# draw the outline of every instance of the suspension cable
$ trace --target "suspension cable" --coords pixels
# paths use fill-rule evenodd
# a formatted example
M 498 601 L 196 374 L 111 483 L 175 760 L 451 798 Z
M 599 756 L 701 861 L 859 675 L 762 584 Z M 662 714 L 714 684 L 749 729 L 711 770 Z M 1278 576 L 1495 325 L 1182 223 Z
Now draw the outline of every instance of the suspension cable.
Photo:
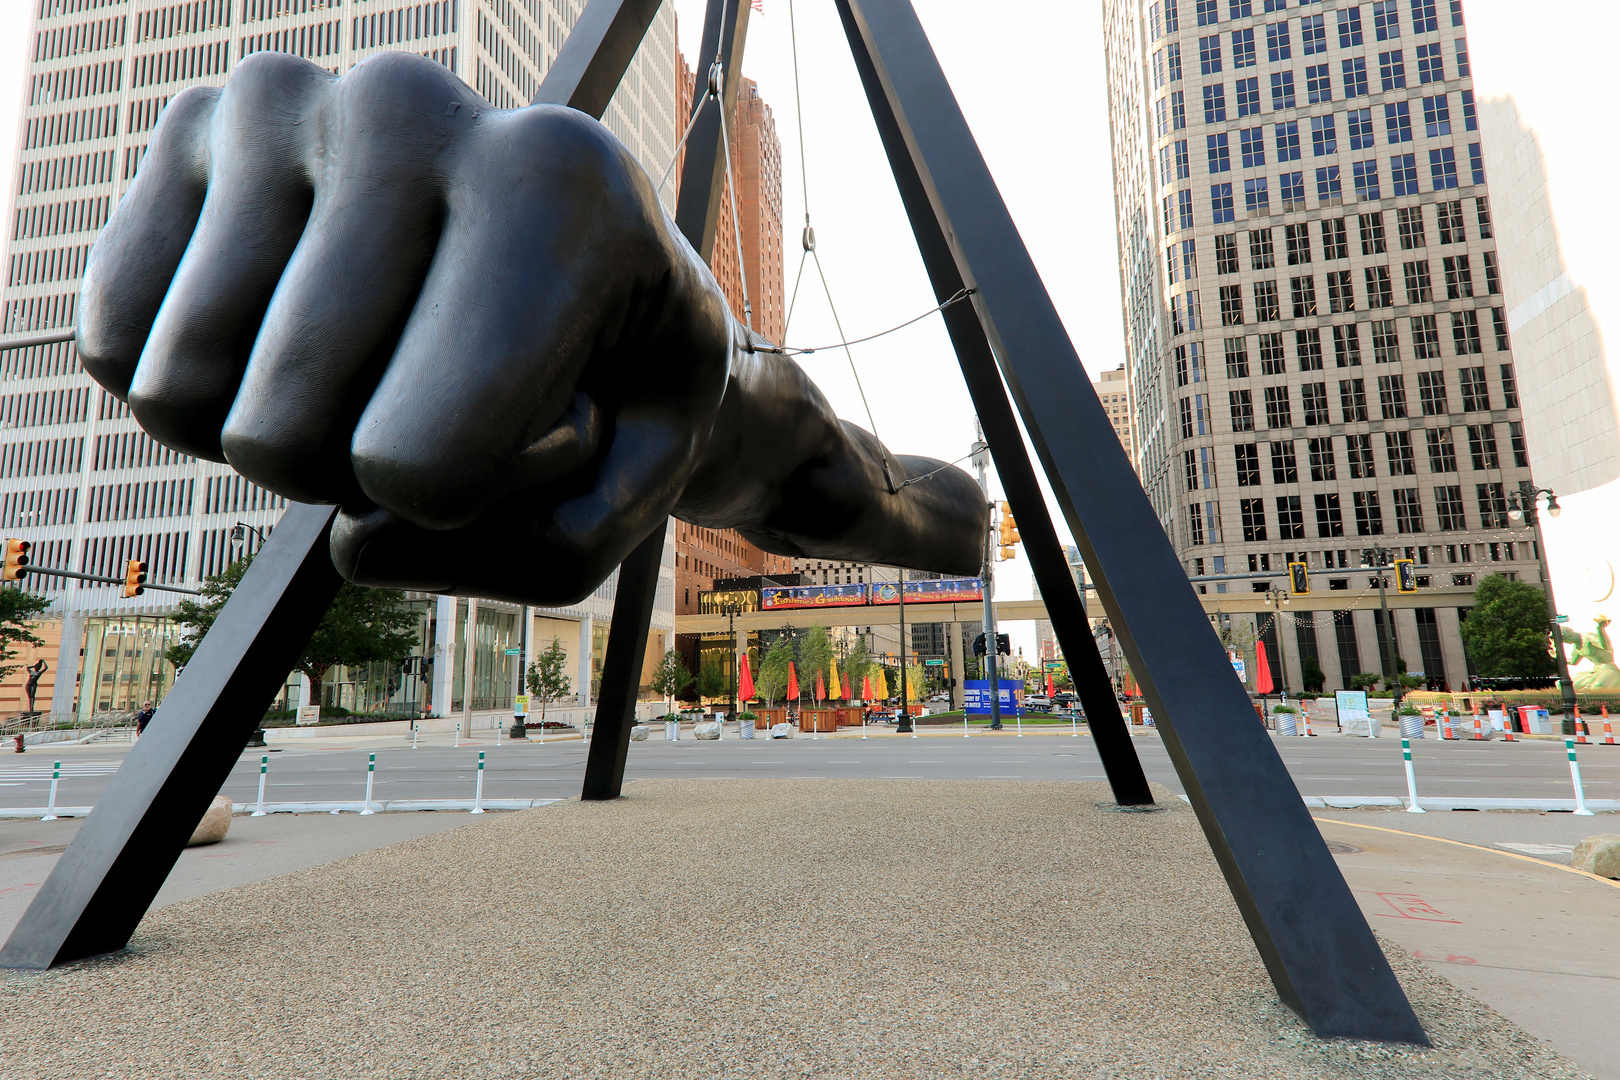
M 732 217 L 739 280 L 741 288 L 745 321 L 751 339 L 753 330 L 752 313 L 746 277 L 746 265 L 742 245 L 735 179 L 733 173 L 727 121 L 725 114 L 723 91 L 724 72 L 718 57 L 711 71 L 711 92 L 717 96 L 722 138 L 722 150 L 725 158 L 727 186 Z M 716 89 L 716 82 L 720 88 Z
M 829 349 L 846 348 L 850 345 L 865 343 L 896 332 L 921 320 L 935 313 L 940 312 L 968 298 L 977 292 L 976 288 L 965 287 L 940 304 L 906 321 L 884 330 L 863 337 L 822 346 L 808 347 L 793 347 L 789 346 L 777 347 L 755 346 L 749 351 L 774 353 L 784 355 L 807 355 Z M 819 273 L 819 260 L 817 262 Z

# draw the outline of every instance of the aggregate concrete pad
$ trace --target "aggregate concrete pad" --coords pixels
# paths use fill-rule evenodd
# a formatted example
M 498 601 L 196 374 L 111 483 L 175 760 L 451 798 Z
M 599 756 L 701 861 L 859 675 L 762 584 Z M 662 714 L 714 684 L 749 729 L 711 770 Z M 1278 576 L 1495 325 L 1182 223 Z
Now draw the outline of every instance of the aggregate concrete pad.
M 308 1077 L 1004 1077 L 1537 1078 L 1581 1075 L 1549 1048 L 1392 947 L 1392 960 L 1436 1046 L 1432 1049 L 1318 1041 L 1277 1000 L 1189 808 L 1160 787 L 1161 814 L 1114 813 L 1104 783 L 667 780 L 636 782 L 614 803 L 569 803 L 503 816 L 169 907 L 149 915 L 126 953 L 48 973 L 13 973 L 0 980 L 0 1077 Z

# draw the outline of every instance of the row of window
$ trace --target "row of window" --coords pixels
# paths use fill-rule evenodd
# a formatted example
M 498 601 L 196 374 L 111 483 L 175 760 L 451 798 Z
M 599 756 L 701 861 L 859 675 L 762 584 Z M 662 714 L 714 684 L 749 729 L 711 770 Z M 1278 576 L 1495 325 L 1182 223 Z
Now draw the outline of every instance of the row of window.
M 0 354 L 0 377 L 8 379 L 28 379 L 76 373 L 80 370 L 73 342 L 58 342 L 51 344 L 8 350 Z
M 1215 433 L 1210 394 L 1196 394 L 1179 399 L 1180 426 L 1183 439 Z M 1394 374 L 1376 377 L 1380 420 L 1406 419 L 1411 415 L 1404 375 Z M 1338 382 L 1339 423 L 1350 424 L 1371 422 L 1365 379 L 1346 379 Z M 1300 385 L 1300 426 L 1330 425 L 1328 384 L 1322 381 Z M 1264 415 L 1268 429 L 1288 429 L 1296 426 L 1291 394 L 1287 386 L 1262 387 Z M 1443 372 L 1420 372 L 1419 392 L 1422 415 L 1449 415 Z M 1461 369 L 1464 412 L 1491 410 L 1483 368 Z M 1253 391 L 1245 389 L 1228 391 L 1231 431 L 1239 432 L 1256 430 Z
M 27 239 L 96 230 L 105 224 L 112 207 L 112 195 L 99 196 L 16 208 L 12 240 Z
M 1264 125 L 1237 130 L 1235 144 L 1231 131 L 1206 136 L 1207 169 L 1212 174 L 1232 171 L 1235 146 L 1238 163 L 1245 169 L 1265 167 L 1269 159 Z M 1272 124 L 1272 156 L 1278 165 L 1302 159 L 1301 119 Z M 1333 156 L 1339 152 L 1338 113 L 1306 118 L 1313 157 Z M 1376 131 L 1371 107 L 1342 113 L 1349 150 L 1368 150 L 1376 146 Z M 1453 134 L 1449 94 L 1421 99 L 1422 121 L 1426 137 L 1436 138 Z M 1412 102 L 1400 102 L 1383 106 L 1386 142 L 1391 145 L 1414 141 Z M 1173 171 L 1180 177 L 1187 147 L 1183 139 L 1161 147 L 1159 156 L 1161 183 L 1170 185 Z M 1478 125 L 1471 91 L 1461 92 L 1464 131 L 1476 131 Z
M 83 422 L 88 411 L 89 387 L 0 395 L 0 428 L 17 428 Z
M 336 8 L 342 6 L 342 0 L 242 0 L 241 22 L 260 21 L 284 16 L 309 13 L 320 8 Z
M 123 46 L 127 22 L 126 16 L 117 16 L 37 32 L 33 61 L 37 63 L 86 52 L 91 52 Z M 58 13 L 42 0 L 40 18 Z
M 1330 330 L 1336 367 L 1359 367 L 1363 361 L 1361 329 L 1364 324 L 1369 330 L 1369 344 L 1375 363 L 1398 363 L 1403 355 L 1398 320 L 1392 318 L 1332 326 Z M 1449 311 L 1453 355 L 1477 355 L 1485 352 L 1478 310 Z M 1439 315 L 1427 314 L 1407 317 L 1411 355 L 1420 361 L 1441 357 Z M 1173 337 L 1204 329 L 1198 289 L 1172 297 L 1170 326 Z M 1325 367 L 1322 327 L 1313 326 L 1292 331 L 1299 371 L 1316 371 Z M 1293 318 L 1309 318 L 1323 314 L 1317 306 L 1313 277 L 1291 278 Z M 1284 354 L 1282 331 L 1259 334 L 1259 356 L 1263 374 L 1281 372 Z M 1279 321 L 1282 314 L 1274 282 L 1255 283 L 1256 323 Z M 1219 288 L 1223 328 L 1245 325 L 1241 286 Z M 1328 274 L 1330 311 L 1347 313 L 1353 310 L 1349 271 Z M 1506 352 L 1511 347 L 1505 309 L 1493 307 L 1489 309 L 1495 350 Z M 1243 338 L 1227 338 L 1228 370 L 1239 367 L 1247 371 L 1248 355 Z M 1372 307 L 1390 307 L 1387 276 L 1375 276 L 1386 268 L 1368 268 L 1369 285 L 1386 291 L 1374 296 Z M 1196 344 L 1188 361 L 1195 372 L 1203 360 Z
M 78 489 L 74 487 L 11 492 L 7 492 L 0 499 L 0 526 L 8 529 L 73 523 L 76 514 Z
M 135 133 L 151 130 L 156 124 L 171 96 L 167 93 L 159 96 L 137 100 L 132 100 L 128 103 L 125 124 L 126 133 Z
M 186 531 L 162 534 L 91 537 L 84 539 L 78 572 L 97 576 L 122 578 L 128 560 L 141 560 L 147 563 L 148 580 L 168 583 L 184 581 L 189 535 Z
M 158 442 L 141 430 L 96 435 L 92 456 L 92 470 L 99 471 L 189 463 L 193 459 Z M 103 394 L 103 403 L 117 401 L 111 395 Z
M 493 92 L 493 96 L 486 94 L 487 99 L 501 107 L 519 107 L 531 100 L 538 87 L 538 80 L 525 60 L 532 62 L 533 58 L 512 47 L 499 32 L 495 24 L 479 12 L 478 38 L 486 52 L 516 88 L 516 96 L 506 91 L 481 64 L 479 70 L 479 80 L 481 93 L 484 87 Z
M 26 150 L 103 138 L 115 137 L 118 133 L 119 112 L 117 103 L 72 111 L 27 118 L 25 122 L 22 149 Z
M 5 332 L 30 332 L 73 326 L 78 293 L 74 292 L 53 295 L 28 297 L 5 301 L 0 323 Z
M 140 13 L 135 16 L 134 43 L 164 39 L 185 34 L 200 33 L 219 27 L 229 27 L 233 5 L 232 0 L 189 0 L 185 2 Z M 245 8 L 252 0 L 244 0 Z
M 1191 342 L 1175 347 L 1173 354 L 1177 387 L 1204 382 L 1211 377 L 1202 342 Z M 1424 415 L 1444 415 L 1449 412 L 1444 370 L 1417 373 Z M 1283 375 L 1286 371 L 1286 355 L 1282 333 L 1259 334 L 1255 341 L 1261 376 Z M 1322 370 L 1324 365 L 1319 328 L 1294 332 L 1297 370 L 1304 372 Z M 1392 320 L 1371 323 L 1374 363 L 1391 364 L 1401 361 L 1399 340 Z M 1336 366 L 1344 369 L 1362 365 L 1357 323 L 1332 329 Z M 1248 337 L 1224 338 L 1226 376 L 1230 379 L 1248 379 L 1252 373 Z M 1461 368 L 1466 411 L 1490 408 L 1482 367 Z M 1414 319 L 1414 341 L 1422 345 L 1425 355 L 1417 359 L 1432 359 L 1437 353 L 1436 329 L 1431 316 Z M 1518 399 L 1512 364 L 1501 364 L 1504 408 L 1518 408 Z M 1505 323 L 1497 345 L 1505 351 Z M 1457 347 L 1465 349 L 1474 343 L 1464 339 Z
M 325 23 L 302 26 L 243 37 L 239 41 L 238 59 L 263 51 L 280 52 L 307 58 L 335 54 L 341 50 L 341 24 L 338 20 Z
M 115 520 L 190 516 L 194 484 L 193 479 L 170 479 L 166 480 L 100 485 L 89 488 L 85 520 L 91 522 Z
M 61 248 L 32 250 L 15 253 L 10 258 L 6 280 L 7 286 L 20 286 L 51 282 L 76 280 L 81 276 L 91 244 L 80 244 Z
M 1471 529 L 1461 485 L 1441 485 L 1433 488 L 1433 530 L 1426 526 L 1427 519 L 1418 487 L 1391 491 L 1396 533 L 1412 535 L 1430 531 L 1459 532 Z M 1306 539 L 1306 497 L 1293 495 L 1273 497 L 1275 537 L 1268 521 L 1266 499 L 1239 499 L 1244 542 Z M 1184 539 L 1189 547 L 1224 543 L 1219 500 L 1205 500 L 1183 507 Z M 1379 490 L 1349 492 L 1351 513 L 1356 536 L 1385 536 L 1384 506 Z M 1347 536 L 1343 497 L 1338 491 L 1311 496 L 1316 538 L 1327 539 Z M 1479 529 L 1509 528 L 1508 502 L 1502 482 L 1474 484 Z
M 1363 14 L 1378 41 L 1395 40 L 1401 37 L 1401 0 L 1375 0 L 1371 3 L 1340 8 L 1335 14 L 1340 46 L 1347 47 L 1362 44 L 1365 31 Z M 1149 6 L 1149 28 L 1153 40 L 1178 31 L 1182 9 L 1192 9 L 1199 28 L 1221 22 L 1222 0 L 1160 0 Z M 1441 10 L 1449 4 L 1449 24 L 1454 27 L 1464 27 L 1462 0 L 1407 0 L 1413 33 L 1418 34 L 1440 32 Z M 1228 19 L 1235 20 L 1251 17 L 1258 11 L 1262 14 L 1288 11 L 1288 0 L 1224 0 Z M 1300 22 L 1315 29 L 1310 33 L 1319 41 L 1324 35 L 1325 15 L 1305 15 Z M 1296 0 L 1295 6 L 1301 8 L 1314 5 L 1321 0 Z
M 1470 462 L 1475 471 L 1491 471 L 1503 468 L 1495 424 L 1466 425 Z M 1459 472 L 1459 461 L 1452 427 L 1424 429 L 1429 472 L 1437 475 Z M 1305 439 L 1310 482 L 1330 482 L 1339 479 L 1339 462 L 1336 452 L 1336 436 Z M 1188 492 L 1220 486 L 1212 447 L 1184 450 L 1184 481 Z M 1369 479 L 1378 476 L 1372 434 L 1343 436 L 1348 479 Z M 1383 437 L 1389 476 L 1417 476 L 1416 460 L 1410 430 L 1386 431 Z M 1302 475 L 1294 439 L 1269 442 L 1272 484 L 1293 485 L 1300 483 Z M 1262 482 L 1260 443 L 1242 443 L 1234 445 L 1234 462 L 1238 486 L 1259 486 Z M 1509 445 L 1515 467 L 1530 467 L 1521 423 L 1509 422 Z
M 113 179 L 115 168 L 115 150 L 107 149 L 48 159 L 42 159 L 24 162 L 19 170 L 18 195 L 25 195 L 73 187 L 107 182 Z
M 1430 190 L 1439 193 L 1459 187 L 1458 165 L 1454 146 L 1427 150 Z M 1390 157 L 1391 192 L 1396 198 L 1421 194 L 1417 154 L 1404 154 Z M 1351 163 L 1351 177 L 1355 198 L 1360 202 L 1376 201 L 1384 197 L 1377 159 Z M 1314 177 L 1318 205 L 1324 208 L 1344 205 L 1343 170 L 1338 164 L 1315 168 Z M 1307 210 L 1305 170 L 1280 174 L 1277 178 L 1278 209 L 1285 213 Z M 1245 213 L 1252 218 L 1272 213 L 1270 178 L 1258 177 L 1241 181 Z M 1217 183 L 1210 186 L 1211 221 L 1215 224 L 1229 224 L 1236 220 L 1234 183 Z M 1166 232 L 1191 227 L 1193 219 L 1190 193 L 1181 192 L 1189 197 L 1178 201 L 1177 217 L 1172 225 L 1170 198 L 1164 200 Z M 1468 144 L 1470 182 L 1478 186 L 1485 183 L 1482 153 L 1479 143 Z
M 1343 99 L 1347 100 L 1372 94 L 1367 57 L 1341 59 L 1339 71 Z M 1409 88 L 1404 49 L 1378 53 L 1377 70 L 1381 94 Z M 1418 45 L 1415 56 L 1418 85 L 1440 84 L 1447 80 L 1441 42 Z M 1301 94 L 1296 74 L 1292 69 L 1267 73 L 1272 109 L 1277 111 L 1299 107 Z M 1303 81 L 1306 105 L 1334 101 L 1332 65 L 1323 62 L 1306 66 Z M 1173 44 L 1153 55 L 1153 85 L 1157 89 L 1183 80 L 1180 44 Z M 1239 118 L 1264 112 L 1259 74 L 1235 80 L 1233 106 Z M 1231 33 L 1232 67 L 1239 70 L 1257 65 L 1253 30 L 1244 30 Z M 1199 58 L 1201 75 L 1208 76 L 1223 73 L 1222 39 L 1217 35 L 1200 39 Z M 1226 120 L 1225 82 L 1201 84 L 1207 123 Z M 1165 134 L 1164 123 L 1175 108 L 1185 108 L 1185 91 L 1174 91 L 1155 102 L 1161 137 Z M 1466 78 L 1472 72 L 1464 39 L 1455 42 L 1456 78 Z M 1281 58 L 1272 40 L 1271 60 L 1288 58 L 1285 32 Z
M 33 477 L 77 472 L 81 469 L 84 439 L 80 437 L 0 443 L 0 478 Z
M 288 504 L 286 499 L 252 483 L 239 475 L 233 474 L 206 478 L 202 512 L 206 514 L 234 513 L 263 510 L 282 509 Z
M 1357 310 L 1355 272 L 1348 269 L 1325 273 L 1326 304 L 1319 304 L 1316 275 L 1306 274 L 1288 278 L 1291 318 L 1300 319 L 1326 314 L 1352 313 Z M 1408 305 L 1431 304 L 1436 301 L 1435 276 L 1427 259 L 1402 263 L 1403 300 Z M 1440 261 L 1445 300 L 1469 299 L 1476 296 L 1470 255 L 1444 256 Z M 1388 265 L 1363 267 L 1365 309 L 1372 311 L 1395 307 L 1395 294 Z M 1251 283 L 1254 321 L 1260 323 L 1282 320 L 1284 308 L 1276 279 Z M 1203 324 L 1196 290 L 1171 298 L 1175 334 L 1198 330 Z M 1246 316 L 1242 284 L 1218 286 L 1221 326 L 1244 325 Z M 1453 311 L 1453 332 L 1460 350 L 1466 338 L 1470 344 L 1479 342 L 1477 316 Z M 1501 286 L 1493 251 L 1482 259 L 1485 276 L 1485 295 L 1499 295 Z M 1505 318 L 1496 317 L 1498 337 L 1505 338 L 1507 332 Z
M 221 41 L 178 48 L 162 52 L 146 54 L 132 59 L 130 71 L 130 87 L 135 88 L 184 80 L 188 81 L 226 73 L 229 66 L 229 42 Z
M 354 18 L 351 27 L 351 47 L 355 49 L 369 48 L 456 32 L 459 27 L 459 0 L 437 0 L 432 2 Z
M 110 60 L 101 62 L 36 74 L 30 79 L 29 106 L 109 93 L 117 93 L 122 87 L 122 60 Z

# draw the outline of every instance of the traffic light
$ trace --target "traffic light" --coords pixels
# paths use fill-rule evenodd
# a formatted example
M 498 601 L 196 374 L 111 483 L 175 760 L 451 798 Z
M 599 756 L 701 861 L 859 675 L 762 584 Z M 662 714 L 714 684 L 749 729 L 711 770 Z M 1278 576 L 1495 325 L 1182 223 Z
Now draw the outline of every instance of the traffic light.
M 1292 595 L 1298 596 L 1309 595 L 1309 584 L 1308 565 L 1303 562 L 1292 562 L 1288 564 L 1290 579 L 1290 588 Z
M 1016 554 L 1014 546 L 1022 540 L 1017 528 L 1016 520 L 1011 512 L 1010 502 L 1002 501 L 1000 507 L 1002 516 L 999 525 L 999 543 L 1001 550 L 1001 558 L 1005 560 L 1015 558 Z
M 1409 559 L 1395 559 L 1397 592 L 1402 593 L 1414 593 L 1418 591 L 1414 560 Z
M 8 581 L 20 580 L 27 575 L 26 568 L 30 561 L 27 553 L 31 548 L 31 542 L 15 539 L 7 539 L 3 575 L 3 580 Z
M 979 633 L 973 643 L 973 654 L 976 656 L 983 656 L 987 654 L 986 637 L 985 633 Z
M 1002 633 L 996 634 L 996 646 L 998 654 L 1010 656 L 1010 639 L 1008 634 Z
M 126 564 L 126 571 L 123 589 L 123 596 L 127 598 L 138 596 L 144 593 L 143 585 L 147 577 L 147 563 L 139 560 L 129 560 Z

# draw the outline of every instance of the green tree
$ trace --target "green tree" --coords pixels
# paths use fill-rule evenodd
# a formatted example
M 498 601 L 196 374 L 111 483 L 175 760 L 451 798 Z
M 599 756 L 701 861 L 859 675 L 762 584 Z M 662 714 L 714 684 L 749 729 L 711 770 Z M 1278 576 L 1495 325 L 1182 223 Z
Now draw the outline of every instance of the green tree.
M 730 684 L 726 664 L 711 653 L 702 662 L 697 680 L 697 688 L 700 699 L 713 699 L 727 696 Z
M 1475 605 L 1459 628 L 1464 645 L 1482 676 L 1529 678 L 1551 676 L 1555 670 L 1555 663 L 1550 653 L 1549 618 L 1544 591 L 1529 584 L 1493 574 L 1481 581 L 1475 592 Z
M 683 690 L 694 681 L 679 652 L 672 649 L 667 651 L 654 673 L 651 687 L 665 699 L 666 713 L 673 711 L 673 699 Z
M 356 585 L 344 583 L 294 666 L 309 678 L 313 697 L 318 701 L 326 672 L 333 667 L 403 659 L 418 642 L 416 613 L 404 603 L 402 593 Z M 249 555 L 204 581 L 200 598 L 183 600 L 173 619 L 182 627 L 183 637 L 164 654 L 178 668 L 185 667 L 244 575 L 253 557 Z
M 812 694 L 818 672 L 824 684 L 829 676 L 832 647 L 825 627 L 813 627 L 799 643 L 799 661 L 797 670 L 801 687 L 805 694 Z M 826 690 L 831 695 L 831 687 Z
M 789 666 L 793 659 L 792 643 L 785 637 L 781 637 L 770 647 L 761 663 L 756 683 L 757 691 L 771 704 L 784 695 L 789 682 Z
M 554 637 L 550 646 L 530 663 L 526 673 L 526 684 L 531 696 L 539 705 L 540 722 L 544 731 L 545 715 L 548 704 L 573 695 L 572 679 L 567 675 L 568 657 L 558 638 Z
M 859 700 L 862 696 L 863 680 L 871 675 L 875 663 L 868 652 L 864 637 L 860 637 L 845 659 L 840 664 L 841 673 L 847 676 L 853 697 Z
M 1302 679 L 1304 690 L 1309 693 L 1322 693 L 1326 679 L 1325 673 L 1315 657 L 1306 656 L 1302 659 L 1301 666 Z
M 51 600 L 17 586 L 0 590 L 0 679 L 4 679 L 17 670 L 19 665 L 6 663 L 17 656 L 17 646 L 41 647 L 46 643 L 32 631 L 32 626 L 39 616 L 51 606 Z
M 1382 680 L 1382 673 L 1372 672 L 1361 672 L 1350 676 L 1348 680 L 1349 689 L 1357 691 L 1369 691 L 1376 687 Z

